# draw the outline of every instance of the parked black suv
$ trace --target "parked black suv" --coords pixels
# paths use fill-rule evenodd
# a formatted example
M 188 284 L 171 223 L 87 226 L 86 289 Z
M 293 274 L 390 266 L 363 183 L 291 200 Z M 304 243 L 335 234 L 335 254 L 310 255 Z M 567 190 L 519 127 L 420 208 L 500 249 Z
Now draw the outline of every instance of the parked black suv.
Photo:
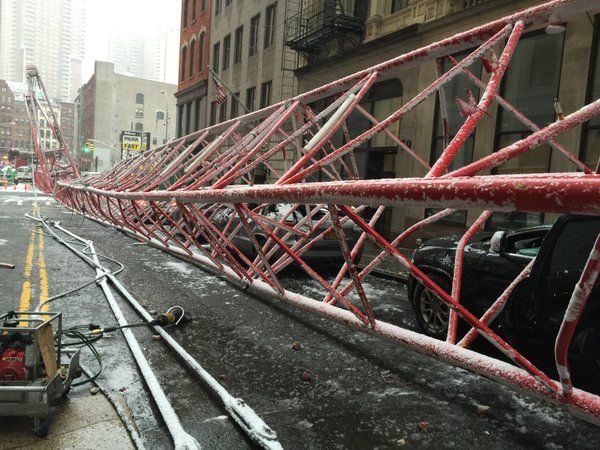
M 493 325 L 507 339 L 527 357 L 554 374 L 554 345 L 567 305 L 596 239 L 600 233 L 600 217 L 564 215 L 551 226 L 543 226 L 510 232 L 477 233 L 465 248 L 461 297 L 461 302 L 477 316 L 481 316 L 530 261 L 536 258 L 530 275 L 515 288 L 504 310 Z M 572 376 L 576 385 L 597 391 L 600 383 L 600 288 L 596 283 L 574 336 L 569 351 Z M 413 257 L 414 264 L 426 273 L 445 290 L 450 293 L 456 248 L 460 237 L 453 236 L 429 240 L 417 249 Z M 446 338 L 448 308 L 430 291 L 411 275 L 408 282 L 409 298 L 413 307 L 418 327 L 426 334 L 439 338 Z

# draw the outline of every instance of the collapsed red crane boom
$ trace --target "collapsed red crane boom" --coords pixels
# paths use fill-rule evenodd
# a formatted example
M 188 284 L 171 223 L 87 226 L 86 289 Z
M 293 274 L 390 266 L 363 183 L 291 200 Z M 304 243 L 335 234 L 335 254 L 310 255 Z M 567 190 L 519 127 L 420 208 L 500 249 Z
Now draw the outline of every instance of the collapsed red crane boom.
M 561 404 L 595 422 L 600 422 L 600 397 L 572 387 L 567 356 L 574 329 L 599 274 L 597 242 L 569 303 L 555 350 L 558 381 L 527 358 L 490 326 L 502 311 L 516 286 L 530 275 L 530 263 L 481 318 L 459 301 L 464 244 L 492 213 L 503 210 L 600 216 L 600 175 L 555 140 L 564 133 L 600 114 L 600 99 L 586 105 L 561 120 L 541 128 L 499 95 L 499 87 L 516 46 L 527 28 L 567 19 L 570 15 L 600 7 L 600 1 L 554 0 L 424 47 L 264 109 L 203 129 L 120 163 L 109 172 L 80 180 L 72 168 L 65 179 L 47 184 L 59 201 L 76 211 L 129 232 L 166 251 L 195 262 L 256 293 L 277 298 L 358 329 L 379 335 L 427 354 Z M 395 259 L 452 310 L 446 343 L 378 319 L 372 306 L 378 302 L 367 294 L 361 283 L 388 254 Z M 466 119 L 452 140 L 446 134 L 442 155 L 430 166 L 391 131 L 389 127 L 437 93 L 442 101 L 445 85 L 457 77 L 465 77 L 484 92 L 478 102 L 471 98 L 461 106 Z M 452 292 L 447 292 L 397 249 L 412 234 L 459 209 L 480 210 L 480 217 L 463 238 L 456 254 Z M 375 119 L 359 104 L 374 84 L 431 60 L 451 63 L 448 72 L 438 71 L 436 80 L 382 121 Z M 456 156 L 494 101 L 532 132 L 528 137 L 453 171 L 448 172 Z M 353 151 L 379 133 L 388 137 L 428 172 L 424 178 L 363 180 Z M 574 173 L 515 174 L 508 176 L 479 175 L 547 143 L 572 164 Z M 387 239 L 375 230 L 385 208 L 410 205 L 446 209 L 411 226 L 393 239 Z M 338 240 L 344 263 L 334 280 L 325 279 L 304 256 L 333 232 Z M 323 299 L 312 299 L 286 290 L 281 271 L 294 262 L 322 287 Z M 468 349 L 478 334 L 493 344 L 502 355 L 503 361 Z M 381 250 L 378 256 L 364 268 L 358 268 L 356 259 L 368 239 Z M 469 66 L 482 58 L 492 73 L 486 83 L 469 71 Z M 348 125 L 350 113 L 364 117 L 371 126 L 359 134 Z M 269 170 L 273 184 L 254 185 L 255 172 Z M 349 244 L 345 223 L 352 223 L 361 236 L 353 245 Z M 465 321 L 472 330 L 457 343 L 456 322 Z M 269 204 L 289 204 L 280 217 L 269 214 Z M 330 97 L 333 101 L 321 111 L 313 111 L 314 101 Z M 252 248 L 251 254 L 240 249 L 239 236 L 246 235 Z M 43 164 L 47 180 L 57 180 L 53 165 Z M 467 48 L 470 53 L 459 62 L 452 55 Z M 375 208 L 376 213 L 366 216 L 367 207 Z M 343 135 L 343 143 L 333 137 Z
M 28 91 L 25 99 L 26 109 L 32 133 L 33 146 L 38 162 L 38 167 L 34 173 L 34 180 L 36 185 L 45 192 L 53 192 L 56 187 L 56 182 L 60 180 L 70 180 L 79 178 L 79 174 L 68 148 L 56 114 L 43 82 L 36 67 L 31 65 L 26 68 Z M 49 128 L 54 139 L 57 143 L 56 148 L 44 148 L 40 141 L 40 117 L 43 117 Z

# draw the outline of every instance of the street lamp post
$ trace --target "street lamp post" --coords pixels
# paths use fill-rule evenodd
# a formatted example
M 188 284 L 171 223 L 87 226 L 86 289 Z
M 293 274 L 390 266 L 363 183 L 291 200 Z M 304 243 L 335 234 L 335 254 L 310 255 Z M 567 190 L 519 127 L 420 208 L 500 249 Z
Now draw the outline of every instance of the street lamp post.
M 169 108 L 168 95 L 165 89 L 161 90 L 160 93 L 165 96 L 165 104 L 166 108 L 165 115 L 165 141 L 168 142 L 169 140 Z

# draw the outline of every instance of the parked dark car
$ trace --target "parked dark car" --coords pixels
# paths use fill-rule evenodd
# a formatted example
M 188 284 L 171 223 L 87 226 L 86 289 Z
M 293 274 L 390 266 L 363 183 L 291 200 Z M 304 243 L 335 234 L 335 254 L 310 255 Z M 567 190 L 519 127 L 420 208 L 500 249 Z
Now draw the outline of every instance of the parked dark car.
M 339 265 L 343 262 L 343 256 L 335 233 L 333 229 L 300 256 L 302 259 L 311 263 L 324 263 Z M 284 220 L 285 214 L 290 210 L 292 205 L 284 204 L 272 204 L 259 211 L 259 214 L 273 221 L 280 222 L 293 228 L 306 216 L 306 209 L 302 207 L 296 209 Z M 232 239 L 233 244 L 246 256 L 251 259 L 255 257 L 257 253 L 244 227 L 241 228 Z M 342 226 L 345 235 L 350 249 L 354 246 L 361 232 L 353 226 L 353 222 L 348 220 Z M 233 208 L 223 208 L 213 216 L 213 221 L 217 228 L 223 230 L 233 211 Z M 261 245 L 267 241 L 268 236 L 264 229 L 249 219 L 249 224 L 256 238 Z M 310 234 L 308 241 L 324 231 L 332 225 L 331 219 L 327 219 L 314 233 Z M 322 207 L 313 214 L 312 220 L 313 224 L 323 218 L 329 211 Z M 301 237 L 301 233 L 295 232 L 284 241 L 291 248 Z M 234 230 L 241 222 L 237 215 L 228 231 Z M 280 249 L 271 258 L 271 262 L 283 255 L 284 251 Z M 298 231 L 306 233 L 310 230 L 307 224 L 300 227 Z M 280 231 L 277 235 L 281 238 L 284 233 Z M 359 262 L 361 254 L 354 261 Z
M 545 225 L 511 232 L 504 231 L 476 233 L 465 247 L 461 293 L 461 301 L 476 315 L 481 316 L 510 283 L 537 254 L 550 227 Z M 447 292 L 451 291 L 455 255 L 460 236 L 453 235 L 428 240 L 416 250 L 413 256 L 413 263 L 427 274 Z M 437 338 L 446 338 L 449 309 L 445 304 L 441 304 L 437 297 L 410 275 L 408 282 L 409 298 L 414 309 L 417 324 L 424 333 Z
M 567 305 L 600 230 L 600 217 L 567 215 L 561 217 L 551 226 L 542 226 L 509 232 L 477 233 L 466 247 L 461 288 L 461 302 L 480 317 L 531 260 L 536 258 L 530 275 L 515 288 L 503 312 L 494 325 L 506 339 L 527 357 L 554 374 L 554 345 Z M 600 287 L 596 283 L 573 338 L 569 352 L 572 376 L 576 384 L 598 392 L 600 387 Z M 430 239 L 415 251 L 413 262 L 450 294 L 456 248 L 459 237 Z M 439 338 L 446 338 L 448 308 L 442 305 L 437 297 L 411 276 L 408 281 L 409 298 L 413 306 L 418 327 L 426 334 Z

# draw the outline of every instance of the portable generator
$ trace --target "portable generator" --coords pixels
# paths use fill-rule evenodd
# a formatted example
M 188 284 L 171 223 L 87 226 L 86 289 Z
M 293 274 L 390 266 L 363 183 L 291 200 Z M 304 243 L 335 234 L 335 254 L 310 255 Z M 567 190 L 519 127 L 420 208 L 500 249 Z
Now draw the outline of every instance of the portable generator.
M 62 313 L 30 311 L 11 311 L 0 316 L 0 416 L 28 416 L 34 418 L 34 432 L 41 437 L 47 435 L 49 427 L 49 415 L 52 409 L 68 391 L 73 380 L 81 375 L 79 363 L 79 349 L 68 354 L 64 352 L 61 345 L 62 329 Z

